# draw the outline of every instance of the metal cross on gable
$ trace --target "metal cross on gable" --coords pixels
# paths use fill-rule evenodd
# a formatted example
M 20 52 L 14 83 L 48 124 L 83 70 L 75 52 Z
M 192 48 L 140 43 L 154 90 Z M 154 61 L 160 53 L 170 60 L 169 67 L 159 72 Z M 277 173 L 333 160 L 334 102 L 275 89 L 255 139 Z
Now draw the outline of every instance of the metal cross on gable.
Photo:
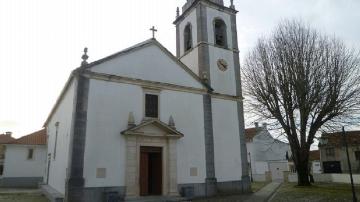
M 152 31 L 152 38 L 155 38 L 155 32 L 159 31 L 156 29 L 155 28 L 153 25 L 152 28 L 149 30 Z

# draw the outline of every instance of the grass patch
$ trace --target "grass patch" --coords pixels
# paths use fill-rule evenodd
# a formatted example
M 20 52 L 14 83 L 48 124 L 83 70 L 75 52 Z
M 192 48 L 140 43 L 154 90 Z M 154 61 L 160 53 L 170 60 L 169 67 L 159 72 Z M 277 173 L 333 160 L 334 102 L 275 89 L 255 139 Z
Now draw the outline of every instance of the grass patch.
M 256 192 L 260 190 L 262 188 L 270 182 L 252 182 L 251 185 L 252 192 Z
M 285 202 L 289 201 L 293 202 L 297 201 L 301 202 L 310 201 L 322 202 L 333 201 L 352 201 L 352 197 L 351 186 L 347 184 L 321 183 L 317 183 L 309 187 L 302 187 L 298 186 L 294 183 L 284 183 L 278 190 L 274 198 L 270 201 L 275 202 Z M 360 186 L 355 187 L 358 196 L 360 196 Z
M 0 201 L 3 202 L 49 202 L 47 198 L 39 194 L 32 194 L 14 193 L 11 194 L 7 193 L 0 193 Z

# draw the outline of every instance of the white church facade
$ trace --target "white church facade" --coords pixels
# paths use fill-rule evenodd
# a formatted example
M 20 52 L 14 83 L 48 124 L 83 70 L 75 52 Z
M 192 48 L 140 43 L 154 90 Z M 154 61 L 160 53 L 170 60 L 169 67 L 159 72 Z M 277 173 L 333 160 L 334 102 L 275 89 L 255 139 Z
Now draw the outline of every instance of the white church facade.
M 175 22 L 177 37 L 177 55 L 174 56 L 154 38 L 150 39 L 107 57 L 91 63 L 86 62 L 88 57 L 85 50 L 82 66 L 73 71 L 45 124 L 48 135 L 48 145 L 46 169 L 43 188 L 49 198 L 70 201 L 103 201 L 106 196 L 124 200 L 151 195 L 194 197 L 212 196 L 218 193 L 239 193 L 249 191 L 250 185 L 246 147 L 240 73 L 239 54 L 236 27 L 236 11 L 233 5 L 225 7 L 222 0 L 188 0 Z

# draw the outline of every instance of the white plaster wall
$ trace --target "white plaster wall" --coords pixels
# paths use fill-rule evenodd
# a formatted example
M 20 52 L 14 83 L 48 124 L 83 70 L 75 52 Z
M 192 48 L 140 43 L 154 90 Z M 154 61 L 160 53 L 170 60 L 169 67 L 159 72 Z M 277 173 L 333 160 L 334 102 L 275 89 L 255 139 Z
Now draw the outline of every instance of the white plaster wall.
M 199 88 L 203 88 L 202 84 L 194 78 L 187 72 L 177 63 L 173 59 L 167 55 L 157 46 L 153 44 L 151 44 L 131 52 L 114 58 L 103 63 L 95 66 L 91 68 L 93 71 L 103 73 L 146 80 L 174 84 L 183 86 Z
M 247 142 L 246 145 L 248 154 L 247 155 L 248 162 L 250 167 L 251 165 L 251 170 L 252 174 L 254 174 L 258 173 L 256 169 L 257 169 L 257 164 L 255 156 L 256 150 L 255 152 L 255 148 L 253 142 Z M 250 169 L 249 171 L 249 176 L 250 174 Z M 260 165 L 258 166 L 263 166 L 261 165 Z M 249 154 L 250 152 L 250 156 Z
M 49 185 L 58 191 L 63 194 L 65 193 L 65 181 L 66 181 L 69 156 L 69 145 L 72 128 L 73 112 L 75 101 L 75 93 L 76 83 L 75 79 L 71 84 L 64 97 L 53 116 L 46 127 L 47 128 L 48 140 L 47 154 L 51 154 L 50 170 L 49 179 Z M 53 158 L 54 151 L 56 128 L 54 123 L 59 122 L 57 143 L 56 152 L 56 159 Z M 44 181 L 46 182 L 47 173 L 44 173 Z M 47 162 L 45 166 L 47 169 Z
M 168 123 L 169 118 L 172 114 L 176 125 L 177 130 L 184 134 L 184 137 L 178 140 L 177 145 L 177 162 L 178 182 L 179 184 L 194 183 L 203 183 L 206 176 L 205 148 L 204 133 L 203 97 L 202 95 L 182 92 L 168 91 L 162 91 L 160 103 L 161 103 L 160 115 L 161 121 Z M 190 176 L 190 168 L 197 168 L 198 176 Z
M 188 53 L 183 57 L 180 60 L 192 70 L 195 74 L 199 76 L 199 72 L 198 59 L 198 47 L 196 47 Z
M 255 153 L 254 155 L 256 159 L 256 161 L 285 161 L 286 159 L 286 151 L 290 157 L 291 155 L 289 144 L 281 142 L 275 140 L 267 130 L 262 129 L 253 139 L 253 142 L 255 149 L 254 148 Z
M 241 166 L 240 145 L 239 128 L 237 110 L 237 103 L 233 101 L 218 99 L 212 99 L 213 126 L 214 141 L 215 155 L 215 170 L 217 179 L 219 182 L 228 181 L 232 181 L 241 180 L 241 174 L 242 170 Z
M 6 145 L 6 149 L 4 166 L 4 170 L 3 177 L 42 177 L 45 171 L 46 151 L 46 145 Z M 28 155 L 28 150 L 34 148 L 33 159 L 27 159 Z
M 312 164 L 312 172 L 315 173 L 322 173 L 321 164 L 321 162 L 319 161 L 313 161 Z
M 143 92 L 141 87 L 133 85 L 124 84 L 94 80 L 90 80 L 90 88 L 88 104 L 88 116 L 86 142 L 84 161 L 84 174 L 86 187 L 98 187 L 125 186 L 126 141 L 120 133 L 127 129 L 127 125 L 129 112 L 133 112 L 137 124 L 142 120 L 143 114 Z M 96 178 L 96 172 L 97 168 L 106 168 L 106 178 Z
M 209 7 L 207 7 L 207 15 L 208 19 L 207 20 L 208 38 L 209 43 L 215 44 L 214 37 L 214 23 L 213 23 L 215 18 L 219 18 L 223 20 L 225 22 L 227 30 L 227 47 L 230 49 L 232 49 L 232 40 L 231 23 L 231 19 L 230 15 L 222 11 L 217 10 Z
M 196 13 L 196 9 L 193 9 L 183 20 L 179 25 L 180 35 L 180 55 L 183 55 L 184 53 L 184 32 L 185 26 L 189 23 L 191 24 L 192 28 L 192 38 L 193 44 L 192 42 L 192 47 L 195 47 L 197 44 L 197 24 Z
M 236 95 L 236 90 L 235 71 L 234 67 L 233 54 L 231 51 L 224 49 L 210 46 L 209 49 L 210 71 L 211 86 L 214 88 L 214 91 L 219 93 L 231 95 Z M 224 59 L 228 64 L 228 68 L 226 71 L 222 71 L 218 68 L 217 63 L 218 59 Z
M 269 171 L 269 167 L 268 162 L 258 161 L 257 161 L 253 164 L 255 164 L 254 174 L 265 174 L 265 172 Z
M 102 81 L 90 80 L 90 87 L 87 132 L 86 141 L 84 174 L 86 187 L 96 187 L 125 186 L 126 140 L 119 132 L 126 130 L 129 112 L 133 112 L 136 124 L 139 124 L 143 117 L 144 102 L 143 97 L 145 91 L 139 86 Z M 178 183 L 200 183 L 204 182 L 205 176 L 205 154 L 202 95 L 164 90 L 160 92 L 160 120 L 167 123 L 171 114 L 174 118 L 177 129 L 185 135 L 177 144 L 177 161 Z M 106 178 L 96 178 L 96 168 L 106 168 Z M 190 176 L 190 168 L 198 168 L 198 176 Z

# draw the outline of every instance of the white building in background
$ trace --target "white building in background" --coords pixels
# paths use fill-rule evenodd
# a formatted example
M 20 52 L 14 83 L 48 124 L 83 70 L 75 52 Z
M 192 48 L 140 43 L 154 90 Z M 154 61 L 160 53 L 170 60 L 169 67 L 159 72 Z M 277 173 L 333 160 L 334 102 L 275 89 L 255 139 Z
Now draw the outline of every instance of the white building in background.
M 174 22 L 176 29 L 177 57 L 173 56 L 169 51 L 153 38 L 110 56 L 88 64 L 86 50 L 81 67 L 73 71 L 45 124 L 49 136 L 48 143 L 48 158 L 43 190 L 50 199 L 63 198 L 68 201 L 102 201 L 106 197 L 130 198 L 153 195 L 168 197 L 176 196 L 193 197 L 211 196 L 219 192 L 239 193 L 249 191 L 250 183 L 247 167 L 247 157 L 244 127 L 239 58 L 236 27 L 236 11 L 233 5 L 225 7 L 222 0 L 188 0 Z
M 2 177 L 4 168 L 5 152 L 5 144 L 6 144 L 15 140 L 16 139 L 12 137 L 12 132 L 7 132 L 3 134 L 0 134 L 0 178 Z
M 45 129 L 41 130 L 12 141 L 6 144 L 5 145 L 5 154 L 3 175 L 0 179 L 0 187 L 38 187 L 42 181 L 45 170 L 46 152 L 46 133 Z
M 254 181 L 268 181 L 266 180 L 280 181 L 284 180 L 284 171 L 289 171 L 289 164 L 288 159 L 291 155 L 291 152 L 289 144 L 278 140 L 272 137 L 267 128 L 265 123 L 263 127 L 259 127 L 257 122 L 254 128 L 250 128 L 245 130 L 247 145 L 249 167 L 251 167 L 250 175 Z

